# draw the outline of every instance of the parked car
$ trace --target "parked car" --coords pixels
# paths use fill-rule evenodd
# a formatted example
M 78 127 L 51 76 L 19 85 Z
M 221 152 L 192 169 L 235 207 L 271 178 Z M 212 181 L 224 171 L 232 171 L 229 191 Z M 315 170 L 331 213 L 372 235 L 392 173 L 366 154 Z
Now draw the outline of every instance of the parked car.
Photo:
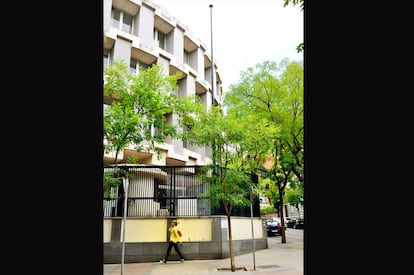
M 288 221 L 287 226 L 288 228 L 299 229 L 304 229 L 304 219 L 299 219 L 295 218 L 297 219 L 292 219 Z
M 272 220 L 278 221 L 281 225 L 282 223 L 281 222 L 281 218 L 277 217 L 273 217 Z M 285 217 L 284 220 L 284 227 L 286 230 L 287 227 L 287 223 L 288 221 Z
M 304 229 L 304 219 L 298 219 L 295 224 L 294 227 L 296 229 Z
M 287 222 L 286 227 L 289 228 L 294 228 L 294 227 L 296 223 L 296 219 L 290 218 L 289 219 Z
M 272 236 L 281 235 L 282 233 L 282 227 L 280 223 L 278 221 L 274 220 L 267 220 L 265 221 L 265 225 L 267 232 L 267 236 Z

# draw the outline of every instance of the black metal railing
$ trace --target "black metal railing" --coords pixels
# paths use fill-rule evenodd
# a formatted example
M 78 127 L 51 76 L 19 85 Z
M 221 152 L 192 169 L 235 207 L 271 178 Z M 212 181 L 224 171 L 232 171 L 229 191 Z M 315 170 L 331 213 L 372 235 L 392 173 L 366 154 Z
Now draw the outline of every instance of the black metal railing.
M 144 166 L 124 165 L 119 167 L 128 173 L 127 211 L 127 216 L 132 217 L 173 216 L 198 216 L 221 215 L 225 214 L 222 208 L 212 207 L 209 200 L 199 198 L 200 194 L 208 190 L 209 184 L 202 181 L 199 175 L 203 173 L 202 166 Z M 124 198 L 123 183 L 112 189 L 113 198 L 104 198 L 103 217 L 124 216 Z M 234 207 L 234 214 L 237 216 L 250 216 L 250 208 L 242 208 Z M 253 212 L 254 216 L 260 216 L 259 201 L 253 203 Z M 105 172 L 115 172 L 115 167 L 105 168 Z

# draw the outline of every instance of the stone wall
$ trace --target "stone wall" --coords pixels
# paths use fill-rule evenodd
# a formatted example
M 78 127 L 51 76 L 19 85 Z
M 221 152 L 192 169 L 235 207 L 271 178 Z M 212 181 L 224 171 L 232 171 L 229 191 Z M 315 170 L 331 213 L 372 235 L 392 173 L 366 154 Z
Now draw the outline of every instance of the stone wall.
M 221 259 L 230 257 L 229 248 L 227 220 L 227 216 L 219 216 L 215 217 L 204 217 L 199 219 L 211 219 L 211 240 L 205 241 L 184 241 L 181 247 L 181 251 L 186 260 L 196 260 Z M 164 258 L 167 250 L 168 244 L 165 237 L 165 241 L 139 242 L 125 242 L 125 246 L 124 263 L 157 262 Z M 103 244 L 104 249 L 103 260 L 103 264 L 120 264 L 122 260 L 122 220 L 118 219 L 112 222 L 111 240 Z M 253 252 L 253 241 L 251 237 L 244 237 L 244 239 L 239 238 L 232 240 L 234 256 Z M 245 232 L 251 229 L 251 218 L 239 217 L 233 217 L 237 220 L 237 224 L 246 224 L 243 226 L 238 226 L 232 227 L 233 236 L 251 236 Z M 266 231 L 260 218 L 255 218 L 255 224 L 261 224 L 262 228 L 257 230 L 261 234 L 255 237 L 255 250 L 268 249 Z M 180 260 L 173 248 L 170 254 L 169 260 Z M 191 219 L 185 223 L 191 223 Z

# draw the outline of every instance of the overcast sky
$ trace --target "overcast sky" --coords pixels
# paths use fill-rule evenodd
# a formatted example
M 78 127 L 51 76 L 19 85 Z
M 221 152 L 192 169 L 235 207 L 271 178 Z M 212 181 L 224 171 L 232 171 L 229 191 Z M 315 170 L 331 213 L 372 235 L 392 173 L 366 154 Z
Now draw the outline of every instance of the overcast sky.
M 303 61 L 303 53 L 296 53 L 296 46 L 304 40 L 303 13 L 298 6 L 291 6 L 283 7 L 283 0 L 165 0 L 150 0 L 154 3 L 163 7 L 168 10 L 170 14 L 187 27 L 195 37 L 199 38 L 205 44 L 210 55 L 211 46 L 211 25 L 213 32 L 213 58 L 217 66 L 222 80 L 223 92 L 227 92 L 229 85 L 238 83 L 241 70 L 245 72 L 248 67 L 253 67 L 257 64 L 267 60 L 278 62 L 287 57 L 291 61 Z M 214 5 L 211 10 L 212 20 L 210 20 L 210 4 Z

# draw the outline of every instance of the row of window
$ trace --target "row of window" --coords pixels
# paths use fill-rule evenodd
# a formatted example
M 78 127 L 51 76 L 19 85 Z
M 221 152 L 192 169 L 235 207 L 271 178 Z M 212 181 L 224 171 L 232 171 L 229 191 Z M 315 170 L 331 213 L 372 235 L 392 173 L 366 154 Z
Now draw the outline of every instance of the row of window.
M 115 28 L 119 29 L 125 32 L 132 34 L 133 24 L 133 16 L 122 11 L 113 8 L 111 14 L 111 26 Z
M 112 10 L 111 17 L 111 25 L 112 27 L 123 31 L 127 33 L 132 34 L 133 28 L 133 16 L 117 9 L 113 8 Z M 154 32 L 153 35 L 157 46 L 162 49 L 166 50 L 166 40 L 167 34 L 164 33 L 154 28 Z
M 129 71 L 131 74 L 136 75 L 137 75 L 139 71 L 139 67 L 141 67 L 146 68 L 150 66 L 144 63 L 140 63 L 137 59 L 131 58 L 130 60 Z M 105 70 L 109 65 L 110 63 L 110 50 L 106 49 L 104 49 L 103 58 L 103 64 Z
M 111 26 L 117 29 L 121 30 L 130 34 L 132 34 L 133 28 L 133 16 L 129 14 L 114 8 L 113 7 L 111 15 Z M 167 34 L 155 28 L 154 27 L 153 34 L 155 45 L 162 49 L 168 52 L 167 47 Z M 190 63 L 192 53 L 184 50 L 184 58 L 183 62 L 191 66 L 191 61 Z M 108 62 L 104 60 L 105 69 L 108 64 Z M 136 68 L 131 68 L 132 71 L 136 71 Z

